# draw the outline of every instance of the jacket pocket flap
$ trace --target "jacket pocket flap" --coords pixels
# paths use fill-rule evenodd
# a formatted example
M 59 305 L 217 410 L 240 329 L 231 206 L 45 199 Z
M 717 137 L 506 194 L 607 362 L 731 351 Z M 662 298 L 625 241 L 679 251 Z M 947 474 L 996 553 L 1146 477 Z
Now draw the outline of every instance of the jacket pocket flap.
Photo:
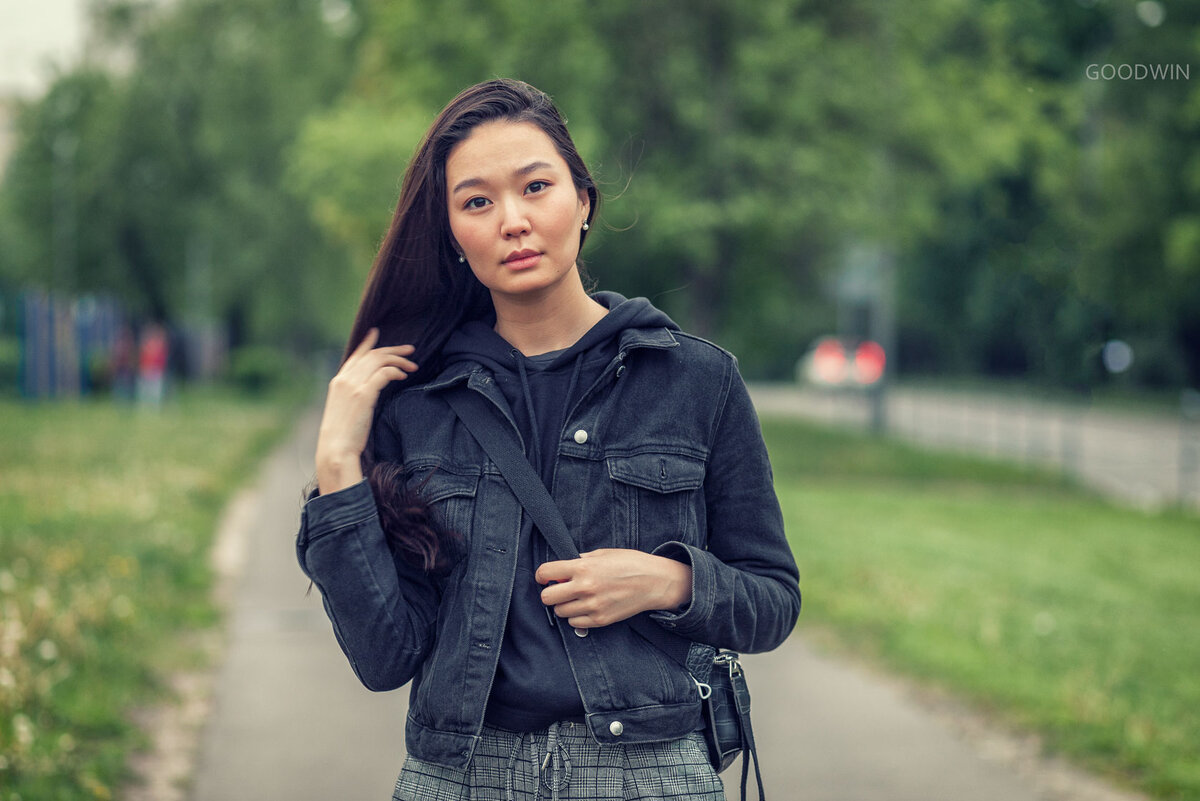
M 463 475 L 435 468 L 409 472 L 407 483 L 410 489 L 418 493 L 425 502 L 432 504 L 454 496 L 475 497 L 480 475 Z
M 676 454 L 658 453 L 643 453 L 630 456 L 610 457 L 606 459 L 610 477 L 614 480 L 660 493 L 667 493 L 697 489 L 702 485 L 705 474 L 705 463 L 701 460 Z

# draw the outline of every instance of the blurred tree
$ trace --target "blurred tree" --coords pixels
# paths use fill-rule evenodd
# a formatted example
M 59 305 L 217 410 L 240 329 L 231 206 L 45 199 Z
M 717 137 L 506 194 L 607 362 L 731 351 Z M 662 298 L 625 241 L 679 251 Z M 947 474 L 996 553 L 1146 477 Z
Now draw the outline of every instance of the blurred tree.
M 1095 357 L 1103 340 L 1119 336 L 1134 343 L 1136 381 L 1175 385 L 1200 378 L 1200 157 L 1195 150 L 1200 94 L 1190 82 L 1089 80 L 1087 64 L 1188 63 L 1200 30 L 1197 4 L 928 0 L 918 12 L 885 0 L 762 0 L 750 11 L 720 0 L 611 0 L 607 2 L 512 0 L 184 0 L 161 9 L 135 0 L 108 0 L 101 6 L 112 42 L 126 42 L 138 56 L 129 75 L 70 74 L 23 117 L 20 150 L 0 199 L 0 273 L 119 288 L 146 310 L 174 316 L 195 305 L 213 309 L 247 337 L 285 334 L 307 342 L 336 339 L 345 328 L 395 200 L 404 165 L 434 114 L 458 89 L 499 74 L 525 79 L 555 96 L 605 194 L 603 221 L 589 241 L 588 266 L 601 285 L 651 297 L 689 327 L 734 349 L 751 375 L 784 376 L 809 341 L 836 325 L 828 288 L 854 252 L 870 251 L 895 268 L 901 368 L 932 372 L 965 371 L 1033 376 L 1075 386 L 1103 380 Z
M 193 318 L 223 320 L 235 341 L 269 338 L 315 342 L 329 336 L 321 329 L 322 277 L 337 267 L 337 258 L 301 202 L 281 188 L 285 153 L 306 115 L 339 94 L 353 46 L 315 0 L 183 0 L 166 7 L 122 2 L 98 4 L 100 25 L 114 48 L 128 47 L 135 58 L 127 74 L 105 74 L 89 67 L 63 76 L 21 119 L 18 145 L 4 186 L 7 249 L 0 271 L 58 289 L 114 291 L 140 314 L 177 323 Z
M 943 193 L 943 229 L 914 248 L 905 293 L 903 356 L 911 367 L 1029 376 L 1062 386 L 1085 387 L 1107 380 L 1098 356 L 1103 342 L 1115 336 L 1134 343 L 1133 381 L 1145 386 L 1175 386 L 1200 383 L 1200 214 L 1198 208 L 1200 161 L 1196 151 L 1200 94 L 1188 80 L 1108 80 L 1089 76 L 1089 68 L 1189 65 L 1200 30 L 1200 9 L 1194 4 L 1076 2 L 1056 4 L 1028 1 L 988 5 L 996 22 L 990 37 L 1008 57 L 1007 71 L 1033 79 L 1036 129 L 1027 130 L 1014 167 Z
M 338 109 L 312 121 L 293 162 L 296 184 L 306 188 L 320 217 L 356 249 L 355 261 L 366 264 L 363 231 L 384 228 L 383 205 L 361 205 L 395 189 L 401 158 L 365 192 L 352 182 L 324 180 L 323 173 L 373 175 L 398 134 L 410 139 L 406 155 L 438 107 L 463 86 L 499 73 L 525 79 L 551 92 L 568 115 L 584 153 L 609 191 L 605 218 L 619 234 L 600 231 L 588 250 L 592 270 L 605 284 L 654 298 L 690 328 L 735 348 L 749 372 L 785 374 L 808 341 L 834 324 L 822 285 L 850 247 L 875 242 L 892 254 L 911 254 L 918 243 L 941 232 L 940 207 L 946 195 L 1018 170 L 1025 144 L 1052 135 L 1028 94 L 1040 82 L 1014 71 L 997 37 L 1007 19 L 1000 7 L 982 19 L 957 0 L 930 2 L 918 18 L 879 0 L 764 0 L 751 14 L 720 0 L 613 2 L 597 7 L 570 1 L 548 5 L 524 0 L 496 3 L 456 0 L 431 8 L 412 0 L 367 5 L 369 24 L 354 85 Z M 331 142 L 346 144 L 335 164 Z M 379 136 L 363 135 L 373 116 Z
M 95 289 L 99 286 L 127 288 L 113 272 L 111 232 L 92 221 L 103 218 L 114 193 L 110 175 L 112 149 L 118 123 L 114 110 L 120 93 L 110 76 L 98 71 L 83 70 L 61 77 L 41 101 L 27 106 L 19 116 L 17 126 L 17 148 L 6 171 L 3 195 L 5 234 L 1 271 L 12 281 L 41 283 L 67 291 Z

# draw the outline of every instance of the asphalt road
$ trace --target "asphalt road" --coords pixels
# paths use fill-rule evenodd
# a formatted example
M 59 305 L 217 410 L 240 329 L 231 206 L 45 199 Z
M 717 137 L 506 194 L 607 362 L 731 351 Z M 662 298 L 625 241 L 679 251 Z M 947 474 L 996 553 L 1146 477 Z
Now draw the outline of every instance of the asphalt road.
M 295 563 L 293 540 L 299 516 L 300 489 L 310 478 L 316 420 L 310 416 L 267 463 L 259 481 L 240 502 L 243 513 L 226 522 L 217 556 L 223 571 L 233 577 L 228 635 L 187 796 L 192 801 L 351 801 L 389 798 L 402 762 L 406 690 L 375 695 L 360 686 L 338 648 L 318 598 Z M 770 799 L 811 801 L 1127 801 L 1131 798 L 1068 768 L 1037 758 L 1036 744 L 1003 734 L 945 701 L 935 702 L 901 681 L 823 652 L 805 638 L 802 614 L 799 632 L 776 652 L 745 658 L 754 701 L 753 718 Z M 729 798 L 737 798 L 737 763 L 724 774 Z

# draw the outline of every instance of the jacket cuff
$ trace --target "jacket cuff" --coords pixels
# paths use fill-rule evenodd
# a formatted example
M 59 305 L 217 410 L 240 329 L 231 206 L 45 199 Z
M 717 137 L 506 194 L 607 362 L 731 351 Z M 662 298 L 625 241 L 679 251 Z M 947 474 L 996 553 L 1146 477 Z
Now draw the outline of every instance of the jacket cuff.
M 667 629 L 683 633 L 700 630 L 711 617 L 713 610 L 716 575 L 713 567 L 704 551 L 677 541 L 667 541 L 653 550 L 652 554 L 673 559 L 689 565 L 692 570 L 692 601 L 681 610 L 675 612 L 662 610 L 651 612 L 649 617 Z
M 337 530 L 360 523 L 377 514 L 374 496 L 366 479 L 333 493 L 319 495 L 311 495 L 304 505 L 301 514 L 301 525 L 298 537 L 298 545 L 303 545 Z

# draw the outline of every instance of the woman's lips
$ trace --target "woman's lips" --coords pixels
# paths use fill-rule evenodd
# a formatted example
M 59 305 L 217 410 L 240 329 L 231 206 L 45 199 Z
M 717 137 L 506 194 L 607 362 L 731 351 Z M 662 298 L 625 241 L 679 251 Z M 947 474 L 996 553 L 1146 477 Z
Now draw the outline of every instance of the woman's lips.
M 541 258 L 541 254 L 535 251 L 522 251 L 509 255 L 503 262 L 504 266 L 511 270 L 523 270 L 531 268 L 537 265 Z

